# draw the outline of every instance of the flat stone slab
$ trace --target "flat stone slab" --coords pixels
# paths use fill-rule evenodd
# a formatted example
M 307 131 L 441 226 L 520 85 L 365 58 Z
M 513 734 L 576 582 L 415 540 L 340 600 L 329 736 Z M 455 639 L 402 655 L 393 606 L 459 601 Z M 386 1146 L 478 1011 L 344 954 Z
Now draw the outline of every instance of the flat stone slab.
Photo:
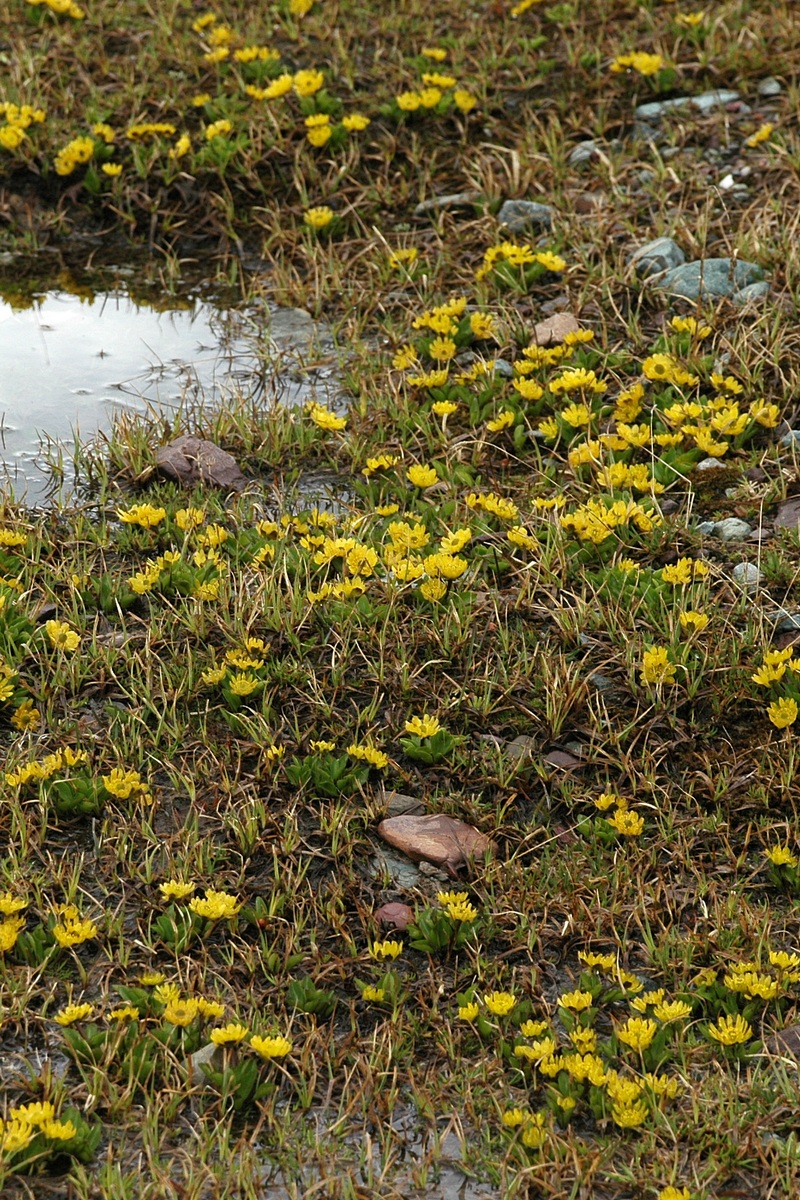
M 655 101 L 642 104 L 636 107 L 636 117 L 641 120 L 654 123 L 659 121 L 666 113 L 688 107 L 694 108 L 702 113 L 706 113 L 718 107 L 722 107 L 739 99 L 739 93 L 731 90 L 720 89 L 693 96 L 678 97 L 661 101 Z
M 743 289 L 762 280 L 764 272 L 761 267 L 754 263 L 722 257 L 694 261 L 672 268 L 654 280 L 653 286 L 670 294 L 690 300 L 732 298 Z
M 478 859 L 494 849 L 493 842 L 472 826 L 444 814 L 431 814 L 423 816 L 405 815 L 385 819 L 378 827 L 378 834 L 391 845 L 400 850 L 415 862 L 426 861 L 444 868 L 452 873 L 471 859 Z

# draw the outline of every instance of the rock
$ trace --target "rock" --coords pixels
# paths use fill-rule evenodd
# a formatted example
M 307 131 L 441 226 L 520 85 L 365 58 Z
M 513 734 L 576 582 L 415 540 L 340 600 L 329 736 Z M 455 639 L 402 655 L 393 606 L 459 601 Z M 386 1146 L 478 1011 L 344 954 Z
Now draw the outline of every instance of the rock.
M 378 925 L 384 928 L 392 928 L 403 932 L 414 919 L 413 911 L 408 905 L 398 902 L 390 902 L 377 909 L 373 915 Z
M 534 752 L 536 747 L 536 741 L 533 737 L 526 735 L 519 735 L 506 745 L 504 751 L 505 757 L 512 762 L 521 762 L 523 759 L 530 758 Z
M 702 535 L 714 535 L 716 527 L 716 522 L 710 521 L 703 521 L 698 524 L 696 528 L 696 532 Z
M 608 676 L 601 672 L 593 672 L 588 677 L 588 682 L 592 684 L 597 690 L 604 691 L 613 689 L 615 686 L 614 681 Z
M 752 531 L 752 527 L 746 522 L 740 519 L 731 517 L 714 523 L 714 534 L 726 542 L 729 541 L 741 540 L 749 536 Z
M 683 251 L 671 237 L 659 237 L 649 242 L 634 252 L 629 259 L 629 264 L 634 266 L 636 274 L 640 277 L 648 277 L 681 266 L 685 261 L 685 256 Z
M 754 564 L 745 562 L 737 564 L 733 569 L 732 576 L 735 583 L 747 591 L 752 591 L 757 589 L 763 578 L 763 572 Z
M 532 343 L 537 346 L 544 347 L 563 342 L 568 334 L 575 333 L 580 330 L 580 326 L 574 315 L 568 312 L 559 312 L 534 325 Z
M 800 612 L 794 612 L 781 608 L 775 615 L 775 633 L 791 633 L 800 630 Z
M 720 469 L 727 469 L 725 464 L 717 458 L 713 457 L 707 457 L 696 464 L 695 469 L 697 471 L 708 471 Z
M 757 300 L 762 299 L 768 295 L 770 291 L 770 285 L 768 281 L 763 280 L 748 285 L 742 288 L 731 297 L 733 303 L 740 307 Z
M 731 90 L 720 89 L 695 96 L 678 97 L 661 101 L 657 101 L 641 104 L 635 110 L 636 117 L 640 120 L 656 124 L 666 113 L 691 106 L 702 113 L 707 113 L 718 107 L 722 107 L 739 99 L 739 93 Z
M 202 1067 L 207 1067 L 218 1072 L 222 1067 L 224 1056 L 224 1047 L 209 1043 L 199 1049 L 188 1058 L 188 1071 L 190 1086 L 206 1089 L 212 1087 Z
M 553 210 L 550 206 L 535 202 L 523 200 L 506 200 L 498 213 L 498 222 L 513 234 L 521 234 L 531 228 L 540 228 L 549 229 L 552 225 Z
M 544 763 L 551 768 L 559 770 L 573 770 L 582 766 L 581 760 L 575 755 L 566 751 L 560 750 L 553 750 L 544 756 Z
M 156 457 L 157 469 L 165 476 L 185 486 L 193 486 L 199 482 L 234 491 L 242 491 L 248 482 L 234 458 L 211 441 L 187 435 L 183 435 L 157 450 Z
M 670 294 L 694 301 L 732 297 L 750 284 L 760 281 L 764 273 L 758 265 L 750 262 L 723 257 L 700 260 L 683 264 L 667 271 L 655 280 L 655 286 Z
M 371 861 L 371 866 L 375 876 L 384 880 L 388 877 L 394 887 L 402 891 L 420 886 L 420 875 L 417 865 L 404 856 L 387 847 L 380 850 Z
M 768 1055 L 777 1057 L 794 1059 L 796 1064 L 800 1059 L 800 1024 L 792 1024 L 764 1039 L 763 1044 L 763 1052 Z
M 800 525 L 800 498 L 796 497 L 788 500 L 781 504 L 774 519 L 774 523 L 776 527 L 797 530 Z
M 417 204 L 414 211 L 414 216 L 422 216 L 445 209 L 464 208 L 472 207 L 483 198 L 481 192 L 475 191 L 462 192 L 435 197 Z
M 770 98 L 781 94 L 783 89 L 782 85 L 778 79 L 774 77 L 767 77 L 758 83 L 757 91 L 758 95 L 763 98 Z
M 589 139 L 576 144 L 568 156 L 568 164 L 573 167 L 582 165 L 599 155 L 599 148 L 594 140 Z
M 780 438 L 779 445 L 783 447 L 797 447 L 800 443 L 800 429 L 792 429 Z
M 503 359 L 494 359 L 494 372 L 501 377 L 506 378 L 513 378 L 514 374 L 514 369 L 512 364 Z
M 417 816 L 426 812 L 425 804 L 413 797 L 395 791 L 391 791 L 385 794 L 387 815 L 391 817 L 412 814 Z
M 426 860 L 447 869 L 450 874 L 455 874 L 456 870 L 471 859 L 479 859 L 494 849 L 493 842 L 472 826 L 444 814 L 432 814 L 423 816 L 404 815 L 385 819 L 378 827 L 378 834 L 391 845 L 400 850 L 414 861 Z

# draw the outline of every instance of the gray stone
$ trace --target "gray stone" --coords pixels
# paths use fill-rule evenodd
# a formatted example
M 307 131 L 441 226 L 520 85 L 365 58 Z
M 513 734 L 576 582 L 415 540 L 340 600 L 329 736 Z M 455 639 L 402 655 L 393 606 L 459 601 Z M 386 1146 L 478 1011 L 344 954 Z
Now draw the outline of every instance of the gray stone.
M 679 267 L 685 262 L 685 256 L 682 250 L 671 237 L 659 237 L 640 247 L 629 258 L 629 264 L 633 265 L 637 275 L 641 277 L 647 277 Z
M 504 378 L 513 378 L 514 374 L 514 369 L 512 364 L 503 359 L 494 359 L 494 370 L 495 374 Z
M 710 521 L 703 521 L 698 524 L 696 528 L 696 532 L 702 535 L 710 535 L 714 534 L 716 526 L 716 522 Z
M 224 1059 L 224 1050 L 222 1046 L 218 1046 L 213 1043 L 209 1043 L 199 1049 L 188 1058 L 188 1073 L 191 1086 L 205 1090 L 212 1086 L 207 1077 L 203 1067 L 207 1067 L 215 1071 L 221 1070 Z
M 385 794 L 386 806 L 386 812 L 388 816 L 398 816 L 406 814 L 420 815 L 426 811 L 425 803 L 413 797 L 394 791 L 390 791 Z
M 793 448 L 800 445 L 800 429 L 792 429 L 780 438 L 779 445 L 783 447 L 789 447 Z
M 735 517 L 731 517 L 714 523 L 714 531 L 715 535 L 725 542 L 730 541 L 741 540 L 749 536 L 752 531 L 752 527 L 746 522 Z
M 770 285 L 768 281 L 763 280 L 748 285 L 742 288 L 731 297 L 733 303 L 740 307 L 757 300 L 762 299 L 768 295 L 770 291 Z
M 568 157 L 568 162 L 570 166 L 574 167 L 582 165 L 598 155 L 598 146 L 594 140 L 585 140 L 575 145 Z
M 600 672 L 593 672 L 588 677 L 588 682 L 592 684 L 595 688 L 601 691 L 612 690 L 615 686 L 614 681 L 608 676 Z
M 763 573 L 755 564 L 745 562 L 735 565 L 732 572 L 732 577 L 735 583 L 747 591 L 752 591 L 757 589 L 763 578 Z
M 757 90 L 758 95 L 763 98 L 775 97 L 781 93 L 783 89 L 782 85 L 778 79 L 774 77 L 768 77 L 759 82 Z
M 749 285 L 763 279 L 763 270 L 756 264 L 724 257 L 712 258 L 686 263 L 667 271 L 655 281 L 655 286 L 671 294 L 692 300 L 730 297 Z
M 528 735 L 519 735 L 505 746 L 505 755 L 511 762 L 520 762 L 525 759 L 529 759 L 535 751 L 537 746 L 536 739 Z
M 707 457 L 696 464 L 695 471 L 706 471 L 726 468 L 726 464 L 717 458 L 713 457 Z
M 523 200 L 506 200 L 498 213 L 498 222 L 513 234 L 521 234 L 532 227 L 549 229 L 552 225 L 553 211 L 551 207 L 544 204 Z
M 781 608 L 775 615 L 775 633 L 785 633 L 794 632 L 800 629 L 800 612 L 794 612 Z
M 666 113 L 690 106 L 705 114 L 717 107 L 722 107 L 739 99 L 739 93 L 735 91 L 720 89 L 692 97 L 688 96 L 646 103 L 637 106 L 635 113 L 636 117 L 643 121 L 657 123 Z
M 443 209 L 472 207 L 483 198 L 479 191 L 466 191 L 432 198 L 418 204 L 414 211 L 415 216 L 423 216 Z

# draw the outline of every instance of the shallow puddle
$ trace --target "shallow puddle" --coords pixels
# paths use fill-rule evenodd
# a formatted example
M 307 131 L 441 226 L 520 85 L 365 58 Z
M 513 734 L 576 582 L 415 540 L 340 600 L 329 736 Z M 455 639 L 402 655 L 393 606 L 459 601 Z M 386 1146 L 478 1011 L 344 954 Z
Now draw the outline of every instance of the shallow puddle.
M 221 308 L 205 300 L 173 301 L 174 307 L 150 306 L 131 297 L 124 286 L 98 292 L 54 290 L 34 295 L 21 304 L 19 298 L 0 299 L 0 463 L 15 497 L 36 504 L 46 496 L 47 482 L 41 456 L 43 444 L 61 443 L 67 472 L 75 440 L 88 441 L 99 430 L 109 429 L 115 413 L 173 409 L 186 398 L 223 405 L 229 396 L 239 393 L 249 399 L 300 404 L 312 397 L 334 405 L 338 389 L 335 352 L 329 329 L 302 310 L 261 307 L 247 309 Z

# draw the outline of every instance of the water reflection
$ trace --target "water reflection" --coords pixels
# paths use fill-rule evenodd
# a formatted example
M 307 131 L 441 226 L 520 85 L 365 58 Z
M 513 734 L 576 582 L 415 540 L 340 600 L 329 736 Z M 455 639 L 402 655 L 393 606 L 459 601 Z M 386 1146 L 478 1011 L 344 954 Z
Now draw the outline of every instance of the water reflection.
M 38 459 L 42 440 L 58 441 L 71 448 L 75 437 L 86 440 L 99 430 L 109 428 L 114 411 L 144 412 L 150 407 L 171 409 L 188 396 L 215 405 L 234 393 L 257 399 L 276 395 L 293 404 L 321 391 L 320 399 L 328 402 L 335 375 L 328 336 L 305 313 L 292 309 L 260 310 L 223 309 L 201 299 L 178 302 L 170 309 L 139 303 L 124 289 L 101 292 L 75 288 L 25 296 L 7 292 L 0 303 L 0 459 L 16 496 L 35 503 L 45 494 L 45 482 Z

